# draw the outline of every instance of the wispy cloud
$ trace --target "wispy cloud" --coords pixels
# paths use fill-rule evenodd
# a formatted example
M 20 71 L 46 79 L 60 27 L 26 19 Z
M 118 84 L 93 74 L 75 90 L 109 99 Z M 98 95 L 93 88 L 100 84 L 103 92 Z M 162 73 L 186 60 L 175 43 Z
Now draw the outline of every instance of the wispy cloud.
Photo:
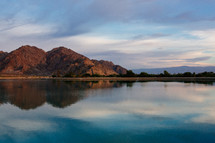
M 186 59 L 187 62 L 192 62 L 193 63 L 203 61 L 208 60 L 212 57 L 207 56 L 205 57 L 201 57 L 189 59 Z
M 62 45 L 87 55 L 91 58 L 103 58 L 114 61 L 115 63 L 123 65 L 129 68 L 140 68 L 144 66 L 150 67 L 180 65 L 208 65 L 213 63 L 214 56 L 215 16 L 214 14 L 215 10 L 214 1 L 210 0 L 196 0 L 194 4 L 192 0 L 117 0 L 119 1 L 111 0 L 90 0 L 86 1 L 68 0 L 64 0 L 60 1 L 56 0 L 39 0 L 35 1 L 17 0 L 10 1 L 2 0 L 0 3 L 2 6 L 0 12 L 0 43 L 2 48 L 0 50 L 11 51 L 22 45 L 28 44 L 37 46 L 46 50 Z M 209 59 L 200 57 L 210 57 Z

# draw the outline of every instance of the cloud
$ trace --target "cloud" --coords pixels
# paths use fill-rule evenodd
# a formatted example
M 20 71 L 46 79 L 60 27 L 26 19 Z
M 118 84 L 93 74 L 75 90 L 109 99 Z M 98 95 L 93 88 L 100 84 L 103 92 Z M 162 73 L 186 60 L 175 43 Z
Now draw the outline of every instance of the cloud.
M 36 36 L 41 36 L 51 34 L 53 31 L 51 26 L 49 24 L 48 26 L 42 25 L 44 26 L 31 24 L 25 24 L 27 25 L 22 25 L 11 28 L 7 30 L 1 31 L 4 32 L 6 31 L 8 35 L 13 35 L 15 37 L 20 37 L 31 36 L 29 37 Z
M 149 34 L 143 35 L 145 34 L 138 35 L 134 35 L 136 36 L 132 37 L 133 40 L 144 39 L 149 39 L 156 38 L 160 38 L 168 36 L 171 36 L 171 34 L 159 33 L 151 33 L 153 34 Z
M 205 66 L 211 64 L 207 64 L 207 60 L 211 59 L 214 54 L 212 42 L 210 45 L 206 42 L 204 42 L 208 40 L 206 39 L 200 40 L 197 38 L 192 39 L 180 38 L 176 35 L 169 36 L 153 37 L 145 38 L 127 39 L 116 39 L 109 37 L 96 36 L 86 35 L 80 36 L 74 36 L 66 38 L 61 38 L 62 43 L 73 46 L 68 46 L 68 47 L 85 55 L 92 59 L 101 59 L 113 61 L 116 65 L 117 64 L 121 65 L 127 68 L 137 68 L 150 67 L 148 68 L 157 67 L 165 67 L 186 65 L 189 66 Z M 205 52 L 209 50 L 211 52 Z M 190 61 L 193 60 L 193 62 Z
M 117 90 L 116 95 L 112 96 L 97 96 L 101 95 L 101 91 L 96 91 L 91 94 L 92 98 L 84 100 L 74 105 L 70 108 L 65 109 L 65 112 L 60 112 L 58 115 L 62 117 L 73 118 L 94 122 L 98 122 L 94 119 L 102 118 L 106 119 L 131 115 L 134 118 L 148 116 L 152 115 L 153 116 L 176 118 L 179 116 L 184 117 L 183 121 L 187 122 L 207 123 L 207 121 L 214 124 L 214 112 L 210 109 L 214 109 L 214 99 L 213 95 L 214 87 L 210 86 L 201 85 L 190 83 L 160 83 L 152 82 L 150 83 L 145 82 L 141 83 L 138 83 L 132 88 L 126 91 L 124 86 L 114 90 Z M 102 95 L 109 95 L 111 91 L 102 91 Z M 153 90 L 155 86 L 157 90 Z M 189 116 L 194 115 L 196 116 Z
M 205 57 L 199 57 L 190 59 L 186 59 L 187 62 L 192 62 L 193 63 L 201 61 L 209 60 L 211 57 L 207 56 Z
M 3 6 L 1 10 L 0 18 L 6 20 L 19 19 L 25 23 L 32 24 L 42 24 L 46 23 L 47 24 L 51 23 L 56 25 L 55 30 L 56 32 L 51 36 L 58 36 L 56 37 L 66 36 L 77 35 L 90 32 L 96 27 L 104 24 L 110 22 L 114 22 L 131 23 L 136 21 L 140 21 L 142 23 L 171 24 L 175 25 L 184 23 L 187 24 L 192 23 L 194 28 L 195 23 L 192 22 L 213 20 L 215 16 L 210 13 L 209 10 L 213 11 L 214 7 L 210 4 L 214 2 L 209 1 L 206 3 L 199 0 L 195 1 L 194 5 L 189 4 L 186 0 L 178 1 L 166 0 L 165 2 L 162 0 L 117 0 L 119 1 L 111 0 L 107 1 L 101 0 L 78 1 L 72 0 L 71 1 L 65 0 L 60 1 L 54 0 L 40 1 L 28 1 L 22 0 L 18 4 L 15 0 L 13 1 L 4 1 L 0 2 Z M 207 25 L 204 27 L 207 28 Z
M 128 68 L 156 67 L 178 65 L 209 65 L 208 61 L 202 57 L 210 57 L 210 63 L 213 63 L 214 55 L 214 30 L 215 28 L 214 1 L 208 0 L 206 2 L 201 0 L 196 0 L 194 4 L 192 0 L 116 0 L 90 0 L 86 1 L 82 0 L 64 0 L 60 1 L 56 0 L 41 0 L 33 1 L 19 0 L 21 1 L 14 0 L 10 1 L 2 0 L 0 3 L 2 7 L 0 10 L 0 38 L 1 50 L 11 51 L 22 45 L 28 44 L 37 46 L 47 51 L 55 47 L 61 46 L 65 46 L 93 58 L 112 60 L 113 62 L 124 66 Z

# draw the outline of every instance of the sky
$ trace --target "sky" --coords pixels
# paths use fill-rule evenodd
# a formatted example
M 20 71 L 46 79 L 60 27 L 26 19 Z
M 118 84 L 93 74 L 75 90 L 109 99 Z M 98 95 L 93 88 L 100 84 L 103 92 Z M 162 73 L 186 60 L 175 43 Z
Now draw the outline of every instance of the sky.
M 84 55 L 91 59 L 106 60 L 111 61 L 128 69 L 169 67 L 184 66 L 215 66 L 215 0 L 35 0 L 0 0 L 0 50 L 9 52 L 18 48 L 23 45 L 32 45 L 47 51 L 60 46 L 64 46 Z

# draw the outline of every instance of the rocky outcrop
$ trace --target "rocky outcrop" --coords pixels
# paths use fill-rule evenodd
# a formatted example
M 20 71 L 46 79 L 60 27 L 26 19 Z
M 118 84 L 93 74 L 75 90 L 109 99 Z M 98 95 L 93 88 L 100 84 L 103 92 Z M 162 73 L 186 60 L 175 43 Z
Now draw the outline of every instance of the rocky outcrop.
M 0 52 L 0 74 L 3 75 L 44 75 L 48 76 L 56 73 L 62 75 L 69 73 L 76 75 L 90 74 L 91 75 L 95 74 L 104 75 L 111 75 L 126 74 L 127 70 L 121 66 L 115 65 L 112 62 L 101 60 L 102 61 L 92 60 L 70 49 L 63 47 L 54 48 L 53 50 L 46 52 L 34 46 L 25 45 L 9 53 Z
M 127 72 L 127 70 L 118 65 L 114 65 L 111 61 L 106 61 L 102 60 L 98 61 L 96 60 L 92 60 L 92 61 L 94 64 L 95 65 L 91 68 L 92 72 L 91 74 L 109 75 L 113 75 L 116 74 L 114 75 L 122 74 L 126 74 Z

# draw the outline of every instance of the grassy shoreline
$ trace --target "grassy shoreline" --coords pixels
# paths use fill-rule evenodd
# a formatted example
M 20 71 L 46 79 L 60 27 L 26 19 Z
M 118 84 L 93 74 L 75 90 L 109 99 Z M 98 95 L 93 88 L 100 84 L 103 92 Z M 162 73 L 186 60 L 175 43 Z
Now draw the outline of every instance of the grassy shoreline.
M 214 81 L 215 83 L 215 77 L 79 77 L 71 78 L 57 77 L 39 76 L 14 76 L 12 77 L 0 77 L 0 80 L 58 80 L 75 81 L 98 81 L 102 80 L 115 81 Z

